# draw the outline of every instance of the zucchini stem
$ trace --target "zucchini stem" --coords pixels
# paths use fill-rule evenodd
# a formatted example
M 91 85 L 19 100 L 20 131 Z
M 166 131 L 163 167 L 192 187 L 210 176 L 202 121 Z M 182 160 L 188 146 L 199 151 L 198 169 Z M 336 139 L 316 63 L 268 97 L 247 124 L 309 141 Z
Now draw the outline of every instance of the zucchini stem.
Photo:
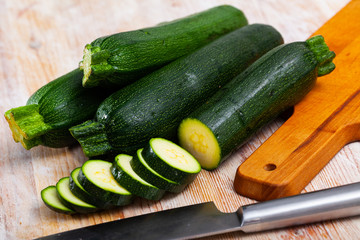
M 325 42 L 323 36 L 319 35 L 317 35 L 307 40 L 306 42 L 309 48 L 315 55 L 319 65 L 318 70 L 318 76 L 322 76 L 331 73 L 335 68 L 335 64 L 331 61 L 335 58 L 336 54 L 332 51 L 329 50 L 329 48 Z
M 102 155 L 108 154 L 112 148 L 109 142 L 106 134 L 104 125 L 95 121 L 89 120 L 81 124 L 70 128 L 69 130 L 71 134 L 80 144 L 82 148 L 85 155 L 89 157 L 97 156 Z
M 5 113 L 5 117 L 7 120 L 13 133 L 17 136 L 15 140 L 20 138 L 21 136 L 26 139 L 32 139 L 41 135 L 42 135 L 52 128 L 52 127 L 44 122 L 44 118 L 39 112 L 39 106 L 35 104 L 28 105 L 15 108 L 9 110 Z
M 114 69 L 107 61 L 110 56 L 109 50 L 101 50 L 100 47 L 94 47 L 89 44 L 87 44 L 84 49 L 83 59 L 80 63 L 80 69 L 82 69 L 84 74 L 82 81 L 82 85 L 85 87 L 94 87 L 99 85 L 102 79 L 107 78 L 105 77 L 114 72 Z M 101 75 L 103 77 L 97 77 Z

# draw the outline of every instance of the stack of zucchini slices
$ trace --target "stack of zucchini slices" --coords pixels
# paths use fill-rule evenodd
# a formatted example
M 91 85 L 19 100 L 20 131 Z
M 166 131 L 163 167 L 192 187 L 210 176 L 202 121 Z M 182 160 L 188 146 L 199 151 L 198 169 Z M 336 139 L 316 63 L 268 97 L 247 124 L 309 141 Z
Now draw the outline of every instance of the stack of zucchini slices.
M 135 156 L 124 154 L 118 154 L 113 162 L 102 160 L 88 160 L 80 167 L 74 169 L 69 176 L 60 179 L 55 186 L 49 186 L 41 191 L 41 195 L 42 199 L 47 206 L 54 211 L 67 214 L 82 213 L 89 213 L 118 206 L 124 206 L 129 204 L 137 197 L 144 198 L 150 200 L 160 200 L 166 192 L 179 193 L 196 178 L 197 174 L 201 171 L 201 167 L 198 161 L 188 152 L 176 144 L 168 140 L 161 138 L 152 138 L 145 147 L 138 150 Z

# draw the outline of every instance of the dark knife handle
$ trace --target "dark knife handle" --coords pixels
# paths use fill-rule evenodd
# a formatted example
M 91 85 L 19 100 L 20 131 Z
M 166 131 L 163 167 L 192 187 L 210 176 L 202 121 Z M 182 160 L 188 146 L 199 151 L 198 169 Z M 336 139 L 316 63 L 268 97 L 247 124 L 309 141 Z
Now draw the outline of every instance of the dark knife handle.
M 358 215 L 360 215 L 360 182 L 329 189 L 292 196 L 249 205 L 242 207 L 237 211 L 242 222 L 241 230 L 245 232 L 254 232 L 304 224 Z

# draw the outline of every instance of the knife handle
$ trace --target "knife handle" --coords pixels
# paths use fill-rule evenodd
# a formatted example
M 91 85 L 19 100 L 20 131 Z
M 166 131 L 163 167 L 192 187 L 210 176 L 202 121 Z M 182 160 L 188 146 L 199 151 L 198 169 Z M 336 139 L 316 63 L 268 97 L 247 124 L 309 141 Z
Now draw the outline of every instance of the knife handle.
M 254 232 L 304 224 L 358 215 L 360 215 L 360 182 L 338 187 L 292 196 L 244 206 L 238 209 L 238 214 L 241 220 L 242 224 L 240 229 L 245 232 Z

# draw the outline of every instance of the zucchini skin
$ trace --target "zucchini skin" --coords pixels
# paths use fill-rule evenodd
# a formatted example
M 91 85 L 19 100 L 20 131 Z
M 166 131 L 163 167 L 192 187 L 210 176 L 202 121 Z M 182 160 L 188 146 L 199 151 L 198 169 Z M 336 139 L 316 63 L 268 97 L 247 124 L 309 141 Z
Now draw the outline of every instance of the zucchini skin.
M 124 86 L 166 64 L 199 48 L 209 43 L 217 38 L 238 28 L 245 26 L 248 22 L 243 12 L 229 5 L 222 5 L 177 20 L 151 27 L 127 32 L 123 32 L 98 38 L 85 47 L 83 61 L 81 66 L 84 70 L 83 84 L 85 88 L 99 85 L 106 86 Z
M 181 139 L 181 131 L 185 131 L 185 124 L 188 119 L 196 119 L 208 127 L 214 135 L 221 150 L 220 158 L 210 170 L 215 168 L 226 159 L 225 157 L 233 150 L 240 146 L 259 129 L 272 120 L 285 110 L 299 102 L 314 86 L 318 75 L 324 75 L 330 73 L 335 67 L 331 61 L 335 57 L 335 53 L 330 51 L 321 36 L 317 36 L 305 42 L 296 42 L 280 46 L 270 51 L 258 60 L 242 73 L 227 84 L 208 100 L 208 102 L 197 109 L 187 118 L 180 124 L 179 131 L 180 145 L 197 156 L 187 146 L 187 142 Z M 320 50 L 319 54 L 316 50 Z
M 241 72 L 262 55 L 271 49 L 283 43 L 283 39 L 278 31 L 271 26 L 260 24 L 252 24 L 236 30 L 222 37 L 194 52 L 169 64 L 111 95 L 102 102 L 97 111 L 95 120 L 86 122 L 70 129 L 71 134 L 80 142 L 85 154 L 89 157 L 114 153 L 125 153 L 131 155 L 144 146 L 150 138 L 160 137 L 172 140 L 176 140 L 176 132 L 179 122 L 203 103 L 221 87 Z
M 114 177 L 118 183 L 126 189 L 127 189 L 133 194 L 140 197 L 150 200 L 157 201 L 155 200 L 160 200 L 163 196 L 165 192 L 165 190 L 160 189 L 155 186 L 147 185 L 141 183 L 125 170 L 118 162 L 117 158 L 122 156 L 121 155 L 123 154 L 119 154 L 116 158 L 111 168 L 111 172 Z
M 142 153 L 143 149 L 139 149 L 136 154 L 130 162 L 131 166 L 136 173 L 142 178 L 146 181 L 159 188 L 173 193 L 179 193 L 185 189 L 187 185 L 185 184 L 181 184 L 165 178 L 159 174 L 155 174 L 141 162 L 139 158 L 143 158 Z
M 8 110 L 5 115 L 13 134 L 14 139 L 16 142 L 20 141 L 27 150 L 39 145 L 56 148 L 63 147 L 76 143 L 75 139 L 71 135 L 67 129 L 88 119 L 92 119 L 100 103 L 110 94 L 109 90 L 96 88 L 92 89 L 84 89 L 81 83 L 83 74 L 80 69 L 76 69 L 50 82 L 39 89 L 28 99 L 26 105 Z

